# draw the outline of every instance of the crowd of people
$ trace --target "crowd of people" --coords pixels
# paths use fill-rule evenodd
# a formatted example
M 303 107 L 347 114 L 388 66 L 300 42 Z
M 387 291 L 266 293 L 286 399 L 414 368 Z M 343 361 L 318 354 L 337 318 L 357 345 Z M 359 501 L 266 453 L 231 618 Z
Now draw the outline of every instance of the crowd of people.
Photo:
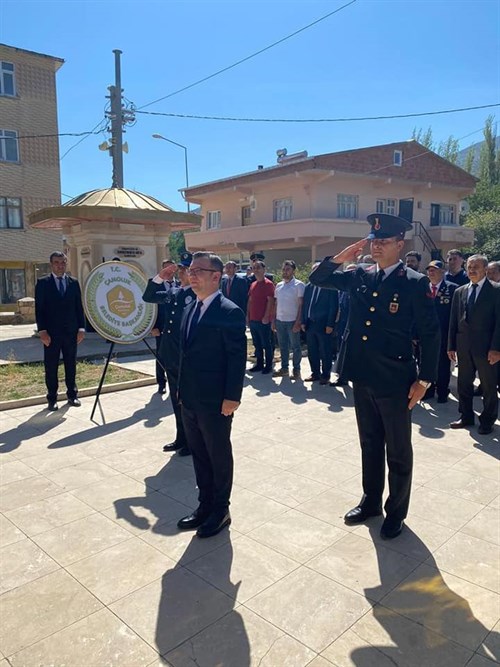
M 162 449 L 192 456 L 199 494 L 199 508 L 177 522 L 180 530 L 195 530 L 199 538 L 213 537 L 231 523 L 229 508 L 233 477 L 231 430 L 233 417 L 240 404 L 246 372 L 301 381 L 302 344 L 306 346 L 310 373 L 303 381 L 333 386 L 351 384 L 361 447 L 363 496 L 358 504 L 344 515 L 345 524 L 357 524 L 385 512 L 380 537 L 391 540 L 402 532 L 409 505 L 412 475 L 411 410 L 422 399 L 448 402 L 452 361 L 458 364 L 458 420 L 449 424 L 454 430 L 474 425 L 473 397 L 479 393 L 484 398 L 477 431 L 484 436 L 492 432 L 497 417 L 500 373 L 500 264 L 478 254 L 466 258 L 458 249 L 449 251 L 445 262 L 435 259 L 422 268 L 420 253 L 410 250 L 401 261 L 405 234 L 412 225 L 396 215 L 372 214 L 367 219 L 371 229 L 367 237 L 314 265 L 306 283 L 296 278 L 296 263 L 290 259 L 283 262 L 279 282 L 267 271 L 263 253 L 251 254 L 251 270 L 242 274 L 233 260 L 225 264 L 212 252 L 183 253 L 178 263 L 166 258 L 158 274 L 149 280 L 142 299 L 158 304 L 158 318 L 151 332 L 156 338 L 158 392 L 164 394 L 168 384 L 176 425 L 176 438 Z M 66 257 L 57 251 L 50 256 L 52 274 L 38 281 L 36 289 L 36 319 L 44 351 L 48 407 L 57 410 L 57 365 L 61 352 L 64 358 L 68 402 L 79 407 L 75 377 L 76 347 L 85 334 L 79 283 L 66 274 Z M 254 345 L 254 364 L 247 369 L 247 326 Z M 389 494 L 382 509 L 386 462 L 388 469 Z M 275 348 L 279 350 L 280 368 L 274 368 Z M 337 379 L 330 381 L 335 360 Z M 370 241 L 370 254 L 362 253 Z M 481 386 L 473 388 L 477 374 Z

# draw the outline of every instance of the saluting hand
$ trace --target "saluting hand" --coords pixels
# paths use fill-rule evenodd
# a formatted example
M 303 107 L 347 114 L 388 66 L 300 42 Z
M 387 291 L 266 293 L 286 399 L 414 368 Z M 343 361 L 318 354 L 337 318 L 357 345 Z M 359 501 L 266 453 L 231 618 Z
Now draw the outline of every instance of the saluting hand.
M 221 413 L 225 416 L 231 416 L 238 408 L 240 404 L 240 402 L 227 399 L 224 399 L 222 404 Z
M 342 264 L 346 262 L 351 262 L 355 261 L 360 254 L 363 249 L 366 245 L 367 239 L 365 238 L 349 246 L 343 250 L 335 256 L 329 261 L 331 261 L 337 264 Z

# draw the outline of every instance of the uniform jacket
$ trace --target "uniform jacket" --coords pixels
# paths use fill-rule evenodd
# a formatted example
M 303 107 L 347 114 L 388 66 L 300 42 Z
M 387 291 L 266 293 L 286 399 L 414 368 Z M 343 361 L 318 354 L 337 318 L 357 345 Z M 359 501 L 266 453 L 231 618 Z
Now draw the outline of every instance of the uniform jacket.
M 457 288 L 453 297 L 448 342 L 448 351 L 469 351 L 475 354 L 487 356 L 488 350 L 500 350 L 500 284 L 491 282 L 486 278 L 476 301 L 468 322 L 466 320 L 466 311 L 468 284 Z
M 317 297 L 311 308 L 311 312 L 309 313 L 312 298 L 314 291 L 314 285 L 308 282 L 305 287 L 303 299 L 302 314 L 302 324 L 307 326 L 308 321 L 313 322 L 318 326 L 323 327 L 335 327 L 339 306 L 339 299 L 337 290 L 331 290 L 319 289 Z
M 187 409 L 199 411 L 220 412 L 223 400 L 240 401 L 243 389 L 247 352 L 247 343 L 245 331 L 245 316 L 240 308 L 231 301 L 219 293 L 214 299 L 200 320 L 190 341 L 186 343 L 186 326 L 195 307 L 195 301 L 184 309 L 181 322 L 180 341 L 181 349 L 179 379 L 179 399 Z
M 85 329 L 85 322 L 80 285 L 76 279 L 66 275 L 66 290 L 64 296 L 61 296 L 54 277 L 50 274 L 38 280 L 35 289 L 35 308 L 36 322 L 38 331 L 46 330 L 50 336 L 75 335 L 79 329 Z
M 174 287 L 166 292 L 164 284 L 159 284 L 150 280 L 143 295 L 143 300 L 152 303 L 157 303 L 163 310 L 161 321 L 162 326 L 161 330 L 162 334 L 159 351 L 159 355 L 167 369 L 177 373 L 180 360 L 180 333 L 181 321 L 184 308 L 195 301 L 196 297 L 191 288 Z
M 250 283 L 248 281 L 246 277 L 235 275 L 232 279 L 230 290 L 228 293 L 229 277 L 226 275 L 222 277 L 221 284 L 221 290 L 223 295 L 237 305 L 246 313 Z
M 441 348 L 447 348 L 449 326 L 451 313 L 452 302 L 454 293 L 459 286 L 455 284 L 444 280 L 441 283 L 434 299 L 434 303 L 440 326 L 441 334 Z
M 436 381 L 440 336 L 439 325 L 430 291 L 428 278 L 408 268 L 401 263 L 380 285 L 376 286 L 376 266 L 359 265 L 356 270 L 344 272 L 337 270 L 339 266 L 325 259 L 310 276 L 310 282 L 319 286 L 347 291 L 350 295 L 350 306 L 348 323 L 344 335 L 345 354 L 340 362 L 339 374 L 344 378 L 370 387 L 381 396 L 407 390 L 417 376 L 416 365 L 412 352 L 412 323 L 416 323 L 422 351 L 419 378 L 428 381 Z

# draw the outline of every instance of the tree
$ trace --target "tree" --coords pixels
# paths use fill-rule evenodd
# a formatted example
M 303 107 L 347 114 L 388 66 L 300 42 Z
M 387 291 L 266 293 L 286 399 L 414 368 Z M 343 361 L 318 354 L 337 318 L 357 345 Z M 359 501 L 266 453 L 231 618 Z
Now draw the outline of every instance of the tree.
M 169 252 L 169 258 L 175 261 L 179 261 L 181 254 L 186 251 L 184 232 L 172 232 L 169 237 L 169 242 L 168 246 Z
M 484 136 L 484 141 L 481 150 L 480 156 L 479 175 L 481 183 L 488 185 L 495 185 L 499 183 L 500 173 L 499 155 L 496 149 L 496 124 L 493 123 L 494 118 L 490 115 L 486 120 L 483 132 Z
M 434 152 L 435 146 L 433 139 L 432 127 L 428 126 L 427 130 L 423 130 L 423 128 L 414 128 L 412 134 L 412 138 L 425 147 Z
M 500 260 L 500 209 L 496 210 L 483 210 L 471 212 L 466 216 L 465 226 L 469 227 L 474 229 L 475 235 L 474 245 L 466 250 L 467 252 L 484 254 L 488 257 L 489 261 Z
M 436 153 L 442 157 L 453 163 L 457 162 L 459 151 L 459 141 L 451 135 L 445 140 L 438 144 L 434 141 L 432 128 L 428 127 L 425 131 L 423 128 L 418 128 L 414 127 L 412 135 L 412 138 L 428 149 Z

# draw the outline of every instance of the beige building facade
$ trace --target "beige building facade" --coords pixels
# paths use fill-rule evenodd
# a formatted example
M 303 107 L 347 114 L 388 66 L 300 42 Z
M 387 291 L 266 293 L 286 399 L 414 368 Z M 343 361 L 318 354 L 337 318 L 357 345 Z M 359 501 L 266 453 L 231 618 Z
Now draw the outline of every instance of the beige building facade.
M 61 232 L 31 229 L 27 217 L 36 210 L 58 204 L 61 198 L 56 88 L 56 71 L 64 64 L 62 59 L 9 46 L 0 43 L 0 310 L 12 310 L 18 298 L 34 295 L 34 287 L 37 277 L 47 272 L 49 252 L 63 248 L 63 241 Z
M 366 216 L 374 212 L 399 214 L 413 223 L 413 230 L 407 235 L 405 252 L 413 248 L 422 253 L 425 261 L 455 247 L 466 247 L 473 242 L 473 231 L 459 225 L 459 217 L 464 198 L 474 191 L 477 179 L 414 141 L 409 141 L 311 157 L 304 153 L 293 156 L 280 155 L 276 166 L 265 168 L 259 167 L 256 171 L 188 188 L 184 193 L 189 202 L 200 204 L 203 220 L 200 232 L 187 235 L 186 242 L 191 251 L 206 249 L 222 255 L 245 259 L 254 250 L 265 251 L 267 265 L 276 269 L 285 258 L 291 258 L 300 264 L 334 254 L 368 233 Z

